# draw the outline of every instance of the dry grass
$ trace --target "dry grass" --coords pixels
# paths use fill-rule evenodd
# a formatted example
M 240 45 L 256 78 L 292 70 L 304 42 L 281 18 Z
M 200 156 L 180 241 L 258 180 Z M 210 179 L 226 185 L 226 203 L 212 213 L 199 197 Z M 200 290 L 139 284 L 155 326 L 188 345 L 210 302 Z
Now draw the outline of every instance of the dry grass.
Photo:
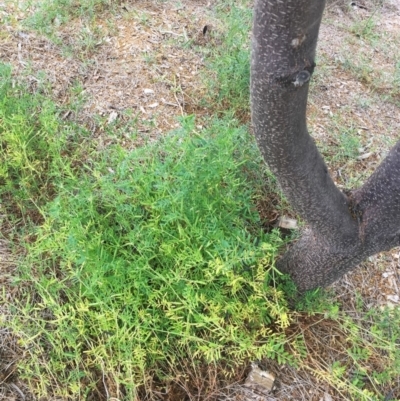
M 8 308 L 12 303 L 15 296 L 16 288 L 11 285 L 12 278 L 16 267 L 15 257 L 10 249 L 10 244 L 5 240 L 0 239 L 0 284 L 5 294 L 5 298 L 10 304 L 0 304 L 0 399 L 9 401 L 21 399 L 26 400 L 30 400 L 29 391 L 24 383 L 20 381 L 16 372 L 18 362 L 23 356 L 23 350 L 18 346 L 17 339 L 13 333 L 7 327 L 7 322 L 9 314 Z
M 400 25 L 397 25 L 399 9 L 385 1 L 382 8 L 372 2 L 364 2 L 368 8 L 348 8 L 338 7 L 344 2 L 336 2 L 330 6 L 326 18 L 326 23 L 322 25 L 319 44 L 319 67 L 312 90 L 309 111 L 310 128 L 326 157 L 333 176 L 340 188 L 353 188 L 361 185 L 387 154 L 388 149 L 397 140 L 400 127 L 400 115 L 398 106 L 399 96 L 399 84 L 396 80 L 396 62 L 398 55 L 397 43 L 400 39 Z M 352 142 L 343 143 L 343 134 L 352 138 Z M 373 21 L 373 27 L 368 27 L 369 21 Z M 340 157 L 344 152 L 347 157 Z
M 198 100 L 205 88 L 198 74 L 203 67 L 202 57 L 193 50 L 192 44 L 206 42 L 201 31 L 207 22 L 207 8 L 200 2 L 185 2 L 185 7 L 149 1 L 139 1 L 132 5 L 121 5 L 111 24 L 107 21 L 108 16 L 98 16 L 95 26 L 103 33 L 98 43 L 88 50 L 83 47 L 74 33 L 82 30 L 85 26 L 78 18 L 58 29 L 57 36 L 61 42 L 61 46 L 37 33 L 24 31 L 19 24 L 4 25 L 0 37 L 0 54 L 3 62 L 12 64 L 15 76 L 28 82 L 33 90 L 39 87 L 65 108 L 64 118 L 72 119 L 91 128 L 100 148 L 112 141 L 105 132 L 105 126 L 111 122 L 125 121 L 133 115 L 137 118 L 139 131 L 143 140 L 154 139 L 176 127 L 176 117 L 195 112 L 199 114 L 205 113 L 198 108 Z M 86 101 L 77 114 L 70 107 L 71 95 L 75 96 L 78 91 Z M 141 141 L 131 141 L 128 134 L 124 145 L 128 147 L 140 145 Z M 5 13 L 15 12 L 6 8 Z

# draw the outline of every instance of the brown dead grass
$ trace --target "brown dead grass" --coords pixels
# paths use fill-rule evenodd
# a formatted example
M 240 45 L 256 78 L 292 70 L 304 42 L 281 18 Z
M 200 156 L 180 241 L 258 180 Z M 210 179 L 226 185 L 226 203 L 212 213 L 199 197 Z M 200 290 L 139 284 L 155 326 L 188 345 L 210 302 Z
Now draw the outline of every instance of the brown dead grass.
M 29 394 L 29 391 L 24 383 L 18 378 L 17 369 L 18 362 L 23 356 L 23 350 L 18 346 L 17 339 L 13 333 L 7 327 L 7 322 L 10 317 L 9 309 L 8 305 L 12 305 L 16 288 L 11 285 L 12 278 L 16 267 L 15 255 L 10 251 L 11 246 L 6 240 L 0 239 L 0 285 L 5 293 L 5 299 L 10 304 L 0 304 L 0 399 L 9 401 L 18 400 L 34 400 Z
M 98 25 L 106 34 L 99 45 L 88 55 L 89 63 L 77 54 L 66 55 L 61 48 L 42 36 L 21 30 L 18 23 L 0 26 L 0 58 L 13 65 L 15 78 L 29 82 L 33 91 L 43 84 L 37 78 L 37 71 L 44 71 L 47 85 L 43 86 L 65 110 L 64 118 L 83 123 L 91 130 L 100 151 L 114 140 L 107 133 L 107 124 L 125 123 L 129 111 L 138 118 L 138 136 L 129 131 L 124 134 L 124 145 L 129 148 L 159 137 L 175 127 L 177 117 L 190 113 L 205 115 L 213 112 L 199 107 L 199 101 L 205 89 L 199 74 L 204 65 L 201 55 L 194 50 L 190 43 L 207 44 L 201 30 L 208 22 L 208 3 L 200 1 L 185 1 L 184 7 L 141 0 L 127 5 L 111 31 L 99 17 Z M 397 0 L 389 0 L 381 4 L 368 0 L 360 2 L 360 7 L 349 8 L 346 1 L 331 0 L 328 6 L 319 44 L 321 70 L 312 91 L 309 112 L 310 127 L 316 140 L 328 155 L 338 146 L 337 129 L 331 120 L 334 114 L 357 132 L 361 145 L 360 160 L 339 160 L 328 164 L 338 186 L 345 187 L 361 181 L 377 166 L 400 131 L 400 115 L 395 96 L 385 100 L 382 95 L 392 90 L 384 84 L 393 72 L 393 55 L 398 53 L 395 40 L 400 34 L 400 6 Z M 298 400 L 333 401 L 346 400 L 346 394 L 338 392 L 323 380 L 324 373 L 335 355 L 345 352 L 346 338 L 334 321 L 299 314 L 287 334 L 294 336 L 301 334 L 306 341 L 308 353 L 308 368 L 299 370 L 270 361 L 264 361 L 265 369 L 276 373 L 278 386 L 268 398 L 244 390 L 239 384 L 246 375 L 246 368 L 233 374 L 229 379 L 222 377 L 218 366 L 194 367 L 189 364 L 175 369 L 176 377 L 167 387 L 153 382 L 151 392 L 144 390 L 143 398 L 172 401 L 185 400 Z M 337 298 L 349 313 L 356 311 L 356 292 L 360 293 L 366 309 L 389 304 L 398 305 L 400 274 L 399 249 L 372 258 L 331 287 Z M 18 359 L 23 356 L 16 339 L 7 329 L 8 305 L 0 306 L 0 400 L 34 400 L 16 373 Z M 361 41 L 349 34 L 348 27 L 356 21 L 369 19 L 372 14 L 377 20 L 377 29 L 392 39 L 386 41 L 384 48 L 376 49 L 367 41 Z M 7 241 L 0 241 L 0 281 L 11 305 L 15 289 L 9 284 L 16 264 Z M 380 72 L 375 77 L 346 68 L 344 58 L 350 55 L 354 58 L 371 54 L 371 70 Z M 70 109 L 71 87 L 79 85 L 86 100 L 83 109 L 77 111 Z M 73 32 L 81 27 L 78 20 L 60 30 L 59 34 L 64 43 L 74 48 Z M 274 223 L 278 215 L 275 200 L 264 204 L 265 219 Z M 94 400 L 107 399 L 104 388 L 112 388 L 113 383 L 103 384 L 104 378 L 99 377 L 99 390 L 90 397 Z M 0 13 L 17 13 L 16 9 L 0 3 Z M 150 18 L 144 23 L 133 11 L 145 12 Z
M 206 7 L 200 2 L 186 2 L 184 7 L 147 1 L 139 1 L 132 4 L 121 5 L 121 14 L 117 15 L 112 29 L 107 26 L 107 21 L 99 16 L 96 26 L 105 35 L 90 52 L 79 46 L 75 33 L 83 28 L 81 20 L 75 20 L 60 29 L 57 36 L 63 45 L 58 47 L 50 40 L 33 32 L 25 32 L 18 26 L 5 25 L 0 36 L 0 55 L 3 62 L 11 63 L 15 76 L 28 82 L 35 89 L 44 82 L 38 82 L 37 73 L 41 70 L 46 78 L 44 88 L 54 100 L 65 108 L 64 118 L 71 118 L 91 129 L 100 147 L 108 145 L 111 140 L 105 133 L 106 125 L 126 119 L 127 112 L 136 117 L 138 122 L 137 129 L 142 139 L 155 139 L 177 127 L 177 117 L 195 112 L 200 115 L 204 113 L 198 106 L 198 100 L 205 89 L 198 74 L 203 66 L 202 57 L 193 50 L 192 44 L 206 41 L 201 32 L 206 22 Z M 86 101 L 84 107 L 76 114 L 70 107 L 72 87 L 79 88 Z M 128 132 L 122 144 L 128 147 L 140 145 L 141 140 L 130 140 L 133 134 Z
M 361 185 L 387 154 L 389 147 L 397 140 L 400 129 L 400 113 L 398 105 L 398 86 L 393 81 L 398 50 L 397 44 L 400 40 L 400 26 L 396 29 L 399 11 L 394 2 L 385 2 L 382 8 L 372 2 L 363 2 L 365 8 L 343 6 L 343 2 L 336 2 L 330 6 L 326 24 L 322 24 L 319 45 L 319 56 L 321 67 L 317 73 L 316 82 L 312 89 L 309 111 L 310 130 L 328 158 L 328 163 L 332 174 L 339 187 L 347 188 Z M 340 136 L 345 128 L 354 133 L 360 144 L 356 158 L 349 160 L 342 159 L 335 161 L 334 155 L 340 147 Z M 357 37 L 357 30 L 362 31 L 371 18 L 375 18 L 373 35 L 381 35 L 380 39 L 370 42 L 368 35 L 361 39 Z

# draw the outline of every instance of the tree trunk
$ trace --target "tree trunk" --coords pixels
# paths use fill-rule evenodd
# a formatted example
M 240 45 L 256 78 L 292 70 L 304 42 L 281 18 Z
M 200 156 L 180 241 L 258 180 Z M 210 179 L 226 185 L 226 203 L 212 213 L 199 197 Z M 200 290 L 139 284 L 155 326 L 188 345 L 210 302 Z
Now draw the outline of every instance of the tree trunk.
M 265 161 L 277 178 L 284 193 L 293 207 L 309 225 L 300 239 L 288 250 L 278 262 L 278 269 L 292 276 L 300 292 L 330 284 L 369 256 L 381 251 L 400 245 L 400 141 L 391 151 L 388 156 L 364 185 L 347 196 L 336 187 L 320 154 L 308 132 L 306 124 L 306 111 L 309 82 L 315 66 L 315 54 L 319 28 L 326 0 L 256 0 L 253 26 L 251 72 L 251 89 L 252 121 L 257 142 Z

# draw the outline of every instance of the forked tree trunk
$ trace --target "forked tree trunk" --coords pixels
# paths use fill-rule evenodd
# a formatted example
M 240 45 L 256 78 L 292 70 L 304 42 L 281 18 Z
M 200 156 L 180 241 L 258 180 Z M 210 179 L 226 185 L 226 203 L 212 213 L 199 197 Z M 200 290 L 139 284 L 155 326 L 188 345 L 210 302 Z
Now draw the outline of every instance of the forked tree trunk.
M 306 111 L 309 82 L 315 66 L 315 51 L 325 0 L 256 0 L 252 40 L 251 85 L 252 120 L 258 145 L 266 162 L 277 178 L 284 193 L 293 207 L 307 223 L 308 227 L 301 237 L 278 262 L 278 269 L 292 276 L 300 292 L 330 284 L 369 256 L 400 245 L 400 141 L 391 151 L 388 156 L 364 185 L 347 196 L 336 187 L 321 156 L 307 130 L 306 121 Z

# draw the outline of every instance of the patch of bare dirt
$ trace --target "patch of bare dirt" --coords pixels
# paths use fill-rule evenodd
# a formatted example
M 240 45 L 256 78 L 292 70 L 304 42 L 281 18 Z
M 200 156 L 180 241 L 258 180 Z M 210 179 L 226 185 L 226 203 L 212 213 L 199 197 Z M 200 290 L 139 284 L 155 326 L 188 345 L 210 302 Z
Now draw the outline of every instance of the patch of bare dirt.
M 340 136 L 346 134 L 355 136 L 359 142 L 354 160 L 330 161 L 329 166 L 339 187 L 352 187 L 361 185 L 362 181 L 369 176 L 386 155 L 390 146 L 397 140 L 400 129 L 400 110 L 396 101 L 398 86 L 397 80 L 393 79 L 396 75 L 396 59 L 399 55 L 397 44 L 400 39 L 400 30 L 388 33 L 400 14 L 399 9 L 393 5 L 385 3 L 385 7 L 379 7 L 371 2 L 356 6 L 345 5 L 346 13 L 341 6 L 344 2 L 337 2 L 330 5 L 325 24 L 321 26 L 319 46 L 319 59 L 315 85 L 312 89 L 308 113 L 310 128 L 317 141 L 323 148 L 330 148 L 335 153 L 335 146 L 340 147 Z M 357 32 L 363 32 L 371 18 L 374 18 L 374 25 L 365 37 L 357 37 Z M 373 35 L 382 35 L 375 39 Z
M 96 62 L 84 85 L 89 99 L 85 107 L 88 114 L 108 117 L 108 121 L 116 119 L 123 110 L 130 109 L 139 117 L 140 125 L 139 130 L 146 133 L 146 137 L 156 138 L 177 126 L 176 118 L 192 112 L 196 109 L 197 103 L 192 96 L 201 89 L 199 72 L 203 65 L 203 59 L 189 48 L 190 41 L 196 39 L 188 36 L 195 29 L 200 36 L 203 25 L 199 7 L 194 4 L 187 4 L 184 9 L 167 5 L 157 6 L 147 2 L 145 6 L 137 4 L 131 7 L 147 13 L 148 19 L 145 24 L 134 20 L 124 19 L 117 22 L 117 35 L 105 39 L 108 43 L 103 49 L 101 62 Z M 186 48 L 176 42 L 189 44 Z
M 101 146 L 106 146 L 110 140 L 104 133 L 106 125 L 125 119 L 127 111 L 138 119 L 133 131 L 146 139 L 155 139 L 178 126 L 177 117 L 193 113 L 202 114 L 197 102 L 204 89 L 199 76 L 203 63 L 202 57 L 194 51 L 192 45 L 207 42 L 203 29 L 207 22 L 205 7 L 199 2 L 186 2 L 184 7 L 177 4 L 142 1 L 121 6 L 120 14 L 115 17 L 115 25 L 112 29 L 99 17 L 97 28 L 106 34 L 88 54 L 85 49 L 77 47 L 76 54 L 69 54 L 77 46 L 71 39 L 76 31 L 83 29 L 78 19 L 61 28 L 57 35 L 64 45 L 59 46 L 40 35 L 23 30 L 18 26 L 4 24 L 0 37 L 0 56 L 3 62 L 11 63 L 15 77 L 23 76 L 34 88 L 43 84 L 38 77 L 38 71 L 43 72 L 47 90 L 57 102 L 65 107 L 65 118 L 72 118 L 75 111 L 69 110 L 72 87 L 81 92 L 86 101 L 83 108 L 75 118 L 91 127 Z M 134 132 L 126 132 L 126 146 L 136 146 L 138 142 L 133 140 Z

